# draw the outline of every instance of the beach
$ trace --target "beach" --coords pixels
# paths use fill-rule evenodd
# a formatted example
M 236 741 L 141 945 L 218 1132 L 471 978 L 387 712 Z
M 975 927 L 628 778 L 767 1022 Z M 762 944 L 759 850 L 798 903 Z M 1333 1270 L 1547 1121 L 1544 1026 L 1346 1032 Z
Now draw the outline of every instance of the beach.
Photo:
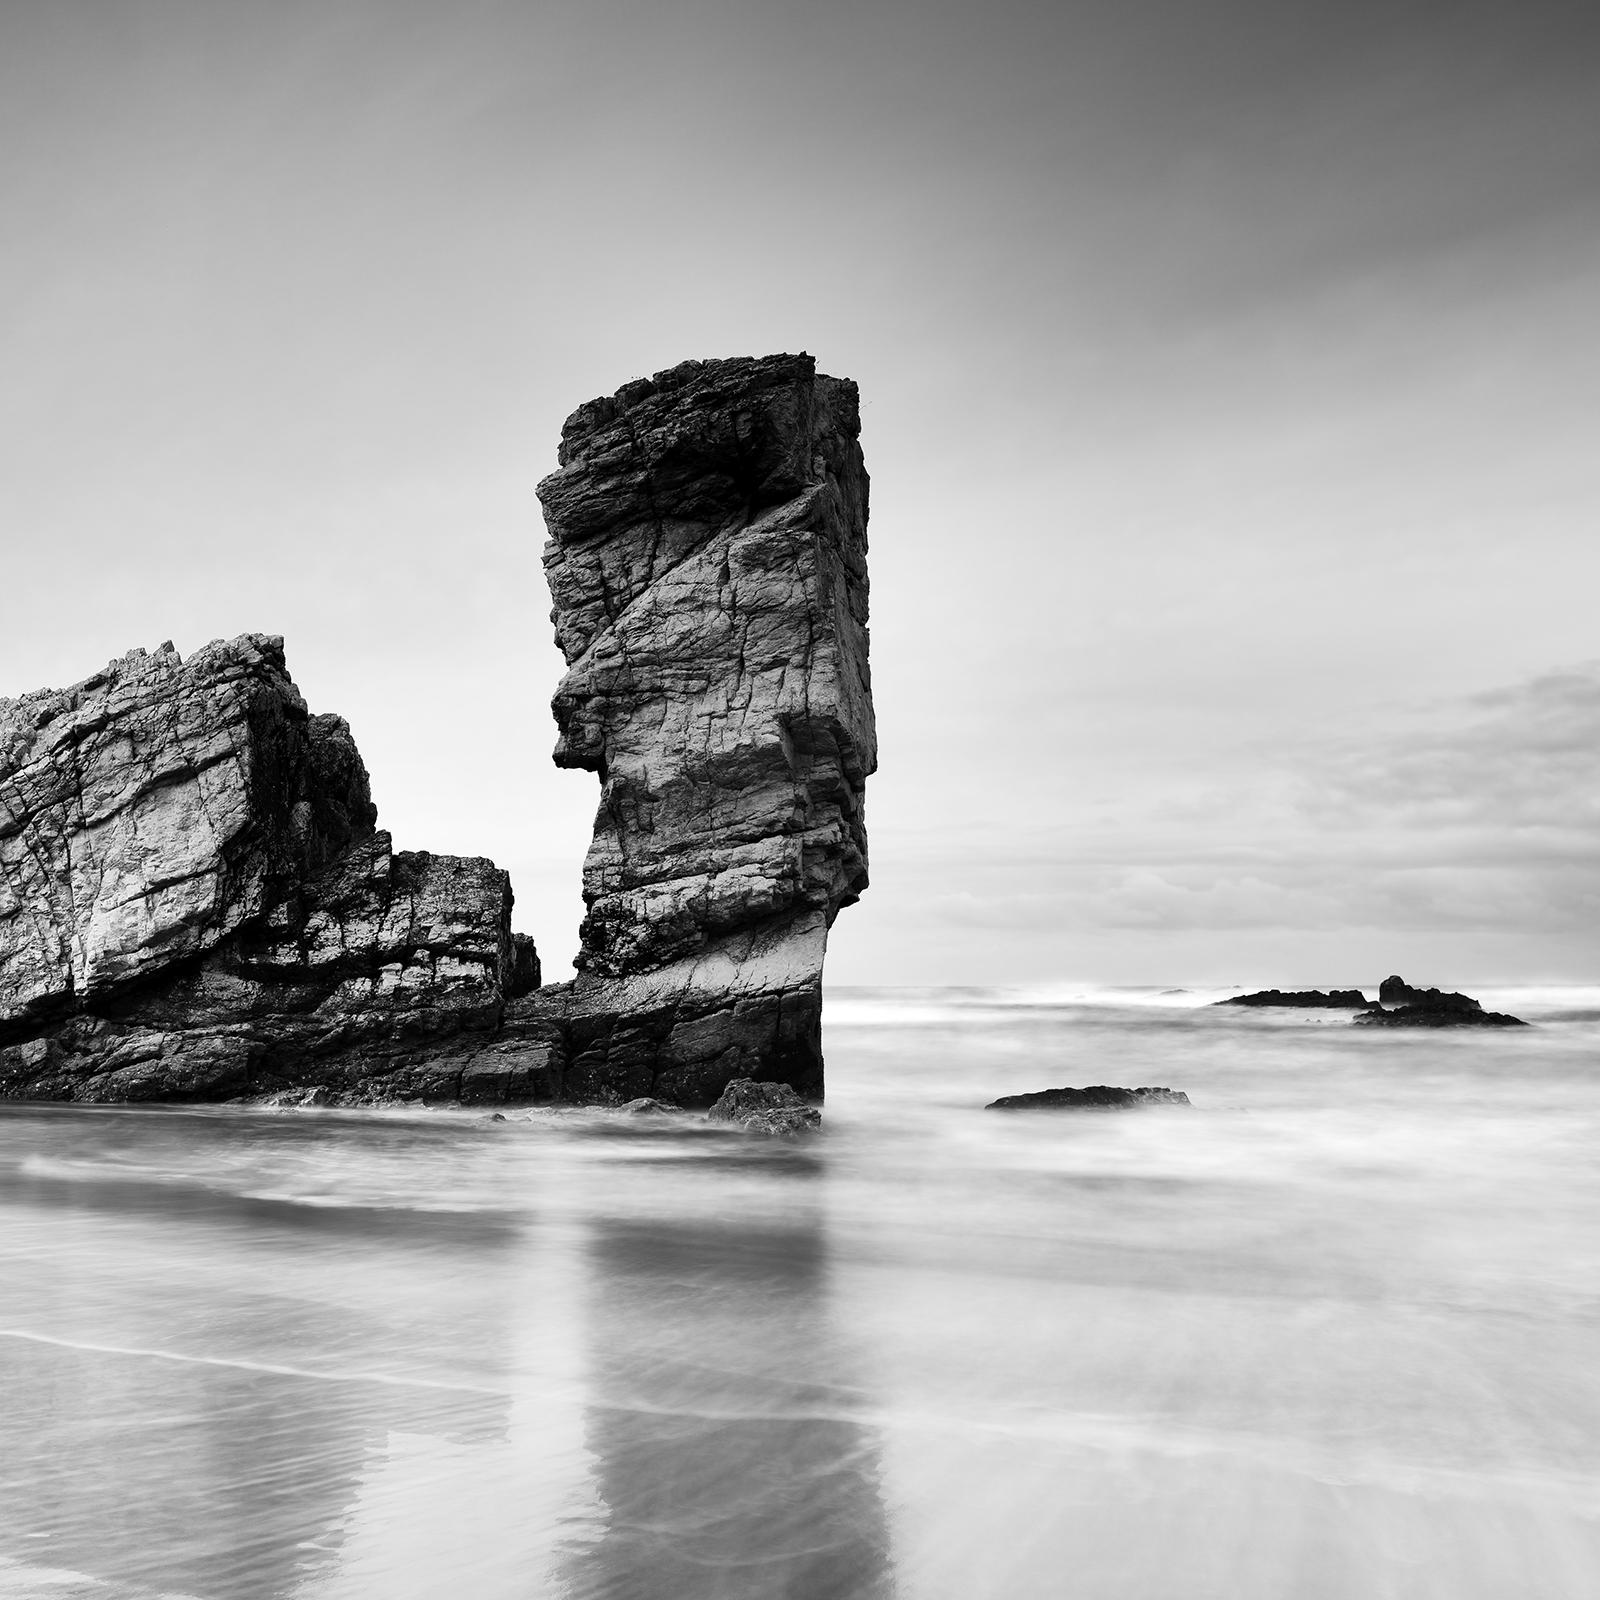
M 8 1596 L 397 1597 L 824 1597 L 1331 1600 L 1575 1597 L 1600 1591 L 1600 1166 L 1600 990 L 1473 987 L 1486 1006 L 1527 1017 L 1533 1028 L 1396 1035 L 1351 1027 L 1347 1015 L 1213 1009 L 1225 992 L 1061 987 L 1050 989 L 830 990 L 825 1015 L 828 1093 L 821 1136 L 796 1143 L 755 1139 L 683 1115 L 630 1117 L 599 1110 L 276 1112 L 238 1107 L 0 1106 L 0 1592 Z M 986 1113 L 999 1095 L 1098 1083 L 1182 1089 L 1193 1104 L 1108 1112 Z

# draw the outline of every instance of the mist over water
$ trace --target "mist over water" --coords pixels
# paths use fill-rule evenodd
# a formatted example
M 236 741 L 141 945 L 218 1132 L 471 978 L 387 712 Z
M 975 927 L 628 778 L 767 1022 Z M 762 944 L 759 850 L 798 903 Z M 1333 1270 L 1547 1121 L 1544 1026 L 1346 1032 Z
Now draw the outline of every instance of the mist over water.
M 648 1597 L 665 1600 L 1106 1596 L 1106 1600 L 1592 1597 L 1600 1579 L 1600 990 L 1475 991 L 1538 1027 L 1478 1033 L 1366 1033 L 1345 1016 L 1210 1010 L 1203 993 L 1061 990 L 840 991 L 829 996 L 826 1132 L 808 1147 L 767 1146 L 708 1126 L 583 1112 L 354 1114 L 4 1106 L 0 1125 L 0 1595 L 58 1597 Z M 1009 1116 L 981 1109 L 999 1094 L 1095 1083 L 1183 1088 L 1193 1108 Z

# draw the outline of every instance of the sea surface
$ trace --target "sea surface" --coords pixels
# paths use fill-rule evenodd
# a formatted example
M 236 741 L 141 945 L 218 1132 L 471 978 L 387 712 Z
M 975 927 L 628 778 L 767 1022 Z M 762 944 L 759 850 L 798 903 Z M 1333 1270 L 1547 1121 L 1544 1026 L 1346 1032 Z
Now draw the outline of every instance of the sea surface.
M 1217 1011 L 1208 993 L 1062 990 L 831 991 L 825 1133 L 805 1147 L 770 1144 L 704 1124 L 583 1112 L 357 1112 L 0 1107 L 0 1596 L 74 1600 L 190 1595 L 225 1600 L 521 1600 L 846 1600 L 1060 1600 L 1591 1600 L 1600 1593 L 1600 990 L 1477 991 L 1537 1027 L 1477 1032 L 1362 1032 L 1340 1014 Z M 1011 1115 L 982 1109 L 999 1094 L 1094 1083 L 1182 1088 L 1191 1108 Z

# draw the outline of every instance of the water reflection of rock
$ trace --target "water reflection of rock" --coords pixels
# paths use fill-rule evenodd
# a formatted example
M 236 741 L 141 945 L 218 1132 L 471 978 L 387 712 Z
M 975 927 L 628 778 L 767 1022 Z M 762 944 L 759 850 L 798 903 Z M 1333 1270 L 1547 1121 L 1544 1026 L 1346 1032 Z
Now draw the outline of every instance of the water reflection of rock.
M 170 1159 L 173 1124 L 100 1117 L 76 1126 L 53 1170 L 32 1171 L 12 1158 L 28 1132 L 12 1118 L 13 1139 L 0 1148 L 0 1280 L 7 1286 L 0 1349 L 0 1553 L 26 1565 L 77 1573 L 110 1585 L 109 1593 L 171 1593 L 259 1600 L 286 1595 L 336 1565 L 347 1517 L 394 1434 L 479 1446 L 506 1436 L 508 1398 L 472 1379 L 505 1364 L 506 1317 L 496 1314 L 497 1283 L 513 1231 L 502 1216 L 297 1201 L 238 1192 L 221 1180 L 219 1152 L 262 1137 L 280 1146 L 317 1137 L 317 1129 L 194 1125 L 186 1133 L 215 1158 L 201 1177 Z M 469 1305 L 461 1305 L 462 1261 L 478 1262 Z M 109 1159 L 127 1138 L 144 1162 L 126 1167 Z
M 135 1583 L 168 1592 L 252 1599 L 283 1595 L 336 1557 L 344 1517 L 376 1452 L 384 1451 L 390 1432 L 423 1434 L 474 1444 L 504 1433 L 506 1408 L 503 1398 L 301 1378 L 224 1366 L 187 1365 L 175 1378 L 173 1363 L 143 1356 L 80 1351 L 7 1339 L 0 1353 L 7 1413 L 3 1430 L 10 1465 L 3 1486 L 9 1553 L 115 1583 Z
M 568 1566 L 572 1600 L 880 1600 L 893 1592 L 887 1522 L 878 1487 L 875 1437 L 851 1414 L 858 1402 L 840 1368 L 841 1352 L 829 1324 L 824 1236 L 817 1220 L 597 1221 L 591 1235 L 588 1328 L 590 1371 L 586 1435 L 604 1508 L 604 1532 L 591 1543 L 573 1546 Z

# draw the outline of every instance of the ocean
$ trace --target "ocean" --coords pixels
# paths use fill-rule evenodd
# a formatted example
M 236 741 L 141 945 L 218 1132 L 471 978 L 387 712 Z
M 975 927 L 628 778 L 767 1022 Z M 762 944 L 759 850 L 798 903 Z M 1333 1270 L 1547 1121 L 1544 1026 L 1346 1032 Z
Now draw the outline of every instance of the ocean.
M 1365 1032 L 1340 1013 L 1218 1011 L 1209 992 L 1045 989 L 829 991 L 825 1132 L 807 1145 L 768 1144 L 702 1122 L 582 1111 L 366 1112 L 0 1106 L 0 1596 L 78 1600 L 212 1599 L 979 1600 L 1593 1600 L 1600 1583 L 1600 989 L 1474 990 L 1486 1005 L 1535 1022 L 1528 1030 Z M 999 1094 L 1095 1083 L 1183 1089 L 1191 1107 L 1010 1115 L 982 1109 Z

